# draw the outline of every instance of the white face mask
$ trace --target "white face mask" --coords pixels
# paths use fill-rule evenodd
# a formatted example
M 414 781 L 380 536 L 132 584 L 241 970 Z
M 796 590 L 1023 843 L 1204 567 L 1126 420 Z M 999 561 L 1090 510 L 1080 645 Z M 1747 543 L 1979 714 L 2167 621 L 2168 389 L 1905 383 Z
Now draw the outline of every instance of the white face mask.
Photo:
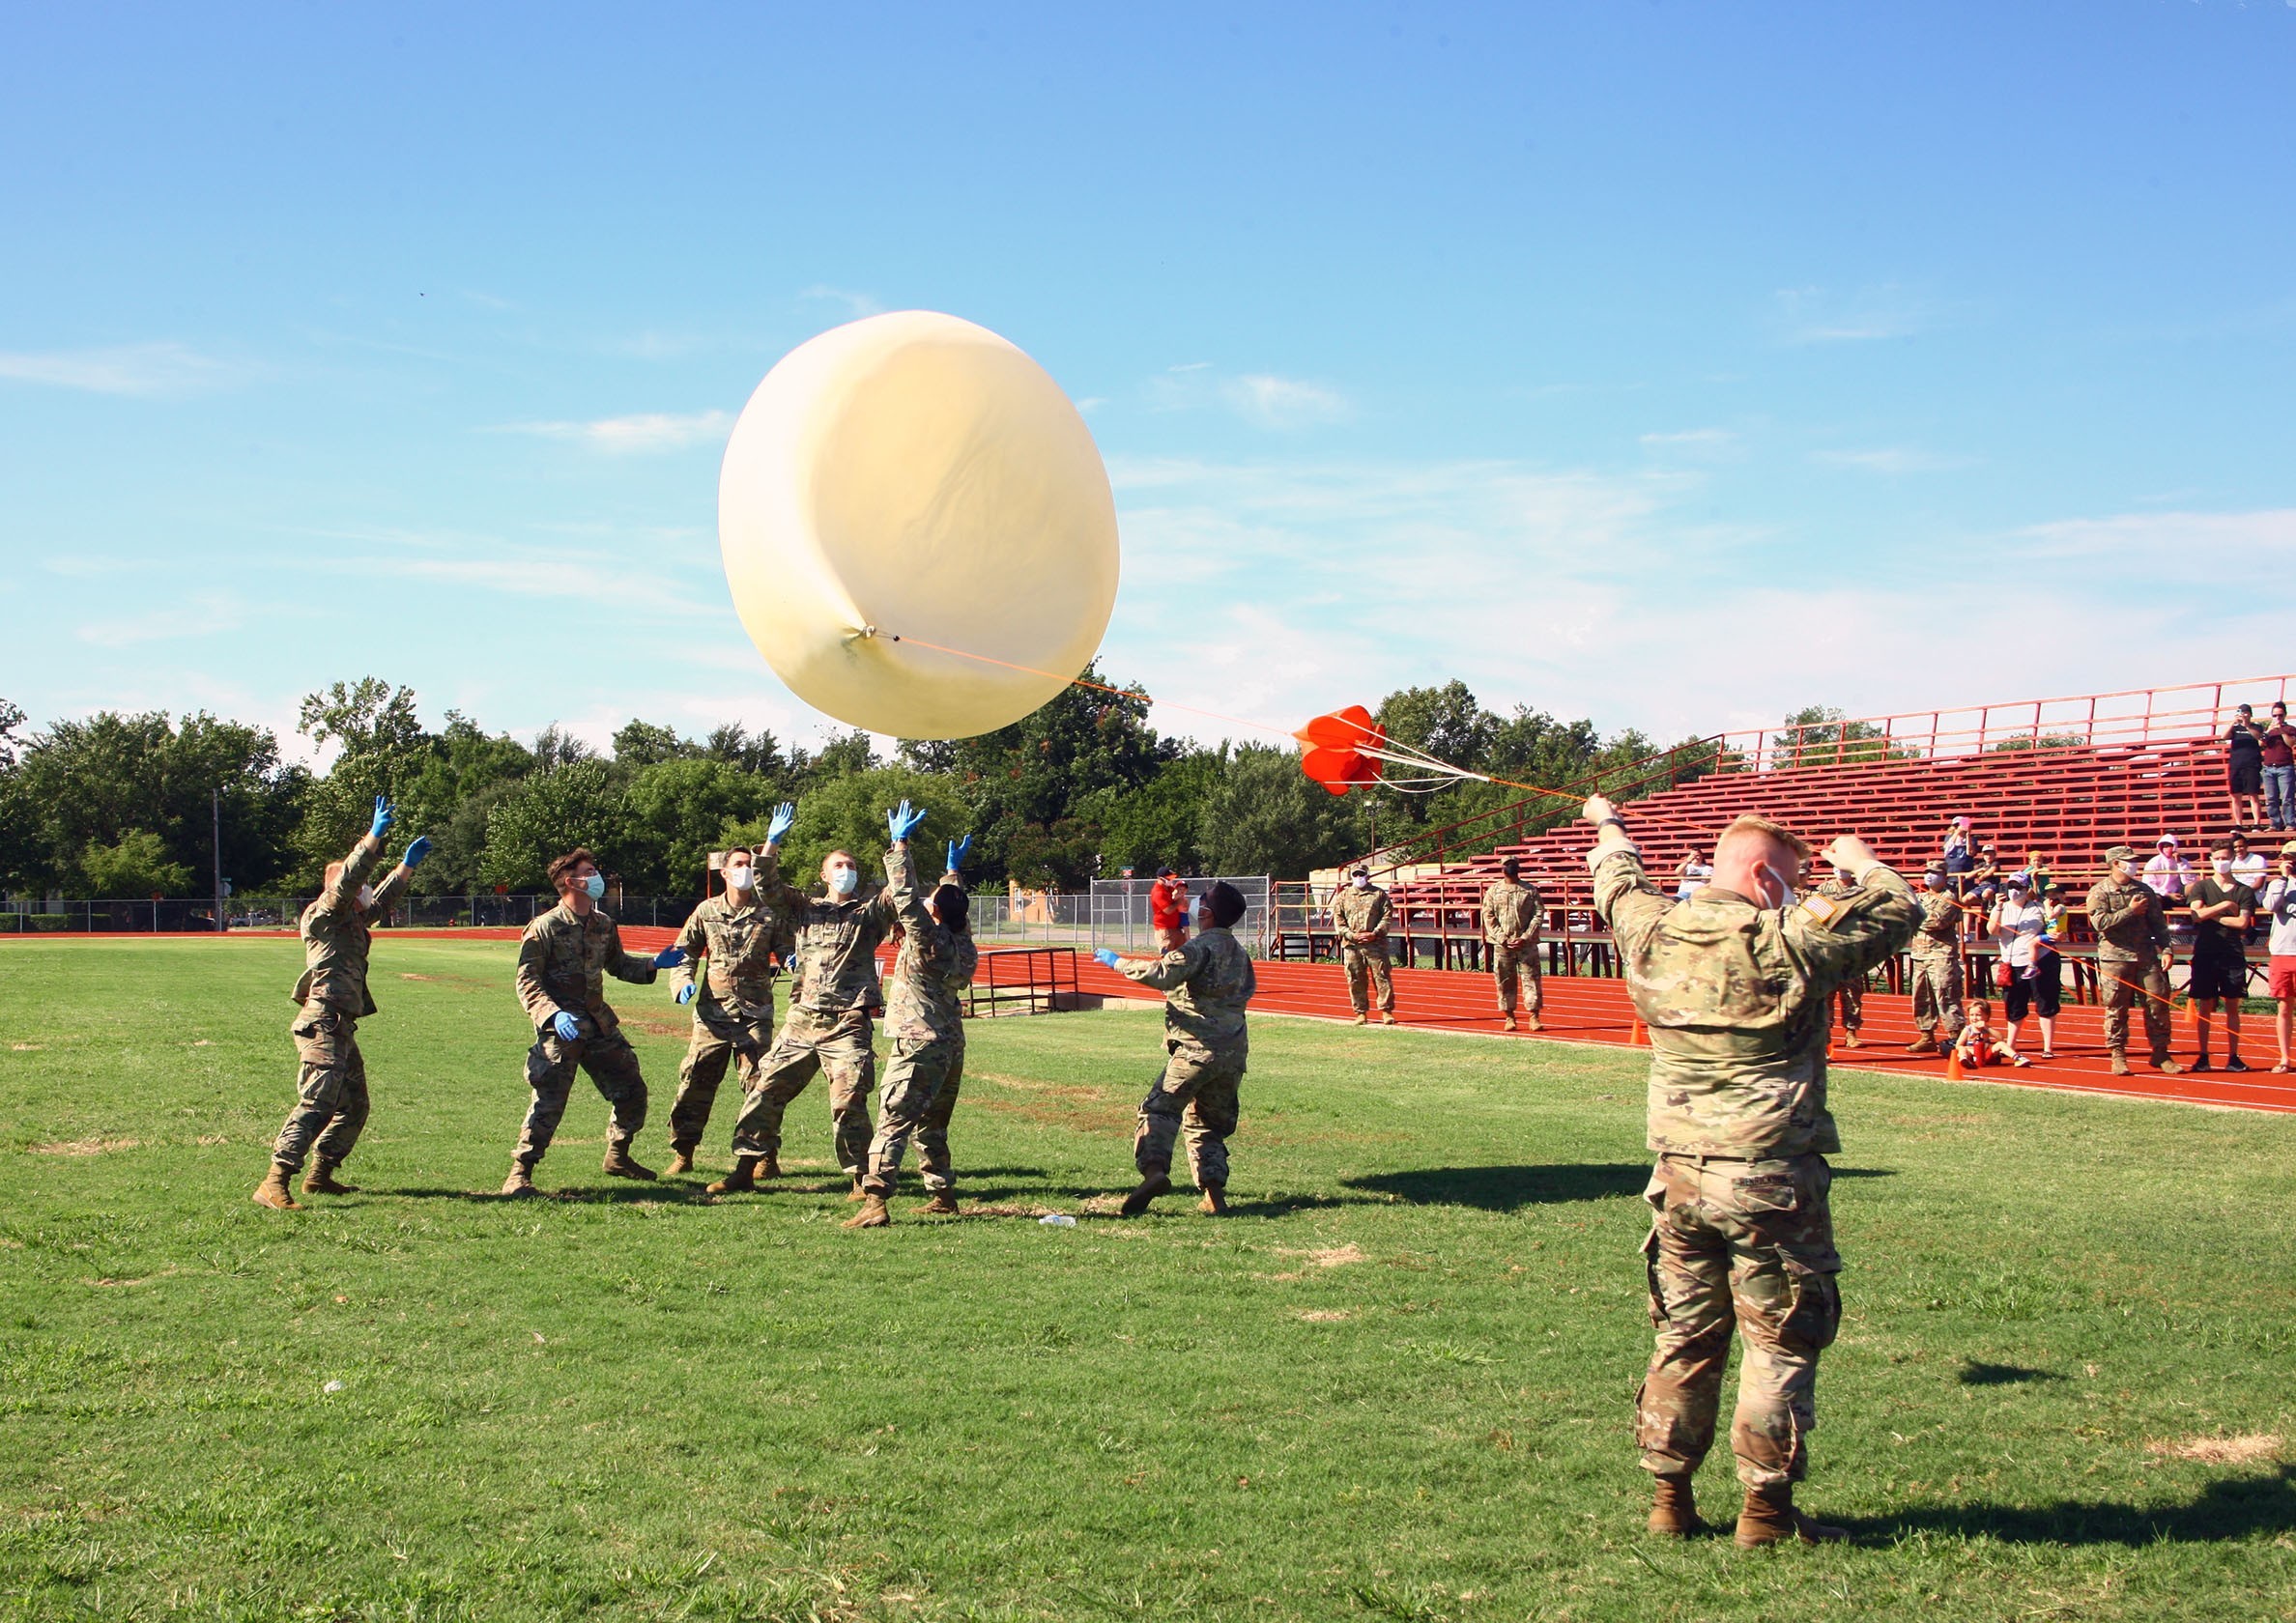
M 606 885 L 602 875 L 593 873 L 585 877 L 582 882 L 582 889 L 593 900 L 602 899 L 606 890 Z
M 363 910 L 371 910 L 373 906 L 375 894 L 372 887 L 362 885 L 359 897 L 359 905 Z
M 1766 897 L 1757 898 L 1759 905 L 1765 909 L 1781 909 L 1791 904 L 1794 897 L 1794 886 L 1774 868 L 1765 864 L 1757 870 L 1776 889 L 1775 900 Z
M 857 868 L 850 866 L 841 865 L 831 869 L 829 876 L 829 885 L 832 892 L 839 897 L 848 897 L 856 891 L 859 877 Z
M 726 868 L 725 873 L 728 884 L 734 890 L 747 892 L 751 887 L 754 879 L 753 869 L 747 867 L 733 867 Z
M 1367 875 L 1353 875 L 1351 879 L 1352 888 L 1360 891 L 1369 889 L 1370 882 Z
M 2231 872 L 2233 865 L 2229 858 L 2221 858 L 2212 860 L 2212 870 L 2220 877 L 2227 876 Z

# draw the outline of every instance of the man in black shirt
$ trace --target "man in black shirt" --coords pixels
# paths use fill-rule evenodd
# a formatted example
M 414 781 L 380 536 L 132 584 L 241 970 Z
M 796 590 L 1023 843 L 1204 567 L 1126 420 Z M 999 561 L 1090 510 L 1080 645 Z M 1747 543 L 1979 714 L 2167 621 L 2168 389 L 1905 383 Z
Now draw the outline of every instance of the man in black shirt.
M 2262 827 L 2259 801 L 2262 791 L 2264 730 L 2254 722 L 2252 707 L 2244 703 L 2236 707 L 2236 722 L 2228 728 L 2225 738 L 2227 753 L 2227 797 L 2231 822 L 2235 828 Z M 2245 818 L 2242 810 L 2243 800 L 2246 804 Z
M 2224 1010 L 2228 1071 L 2248 1070 L 2238 1054 L 2239 1013 L 2247 980 L 2246 934 L 2258 906 L 2256 893 L 2232 874 L 2233 853 L 2228 840 L 2211 846 L 2210 875 L 2192 887 L 2187 897 L 2196 925 L 2189 989 L 2197 1018 L 2198 1057 L 2192 1069 L 2209 1071 L 2212 1016 L 2220 1003 Z

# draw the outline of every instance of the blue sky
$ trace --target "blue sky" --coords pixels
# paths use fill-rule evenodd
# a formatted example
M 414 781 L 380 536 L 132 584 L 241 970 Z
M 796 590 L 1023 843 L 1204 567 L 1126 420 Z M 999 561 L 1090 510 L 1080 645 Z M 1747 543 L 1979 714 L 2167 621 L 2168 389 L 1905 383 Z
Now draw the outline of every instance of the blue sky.
M 776 357 L 819 329 L 882 307 L 952 310 L 1019 342 L 1082 404 L 1116 483 L 1127 558 L 1104 666 L 1169 699 L 1278 722 L 1456 674 L 1486 699 L 1675 734 L 1765 721 L 1807 701 L 1871 711 L 2296 669 L 2280 573 L 2296 546 L 2296 4 L 2109 0 L 2073 4 L 1636 4 L 1503 6 L 14 8 L 0 56 L 0 692 L 43 720 L 106 706 L 209 708 L 291 730 L 301 692 L 372 672 L 523 735 L 555 719 L 599 739 L 633 713 L 698 730 L 735 718 L 803 742 L 824 730 L 749 648 L 727 599 L 715 543 L 716 461 L 733 413 Z

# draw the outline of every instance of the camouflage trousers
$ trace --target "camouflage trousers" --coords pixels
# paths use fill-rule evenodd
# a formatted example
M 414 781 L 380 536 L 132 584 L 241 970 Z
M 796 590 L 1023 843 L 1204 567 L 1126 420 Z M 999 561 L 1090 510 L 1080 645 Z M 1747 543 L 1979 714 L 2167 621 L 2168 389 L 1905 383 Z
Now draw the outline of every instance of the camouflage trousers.
M 1218 1055 L 1183 1039 L 1166 1038 L 1166 1066 L 1140 1107 L 1135 1133 L 1135 1165 L 1144 1178 L 1169 1175 L 1176 1142 L 1184 1141 L 1193 1181 L 1198 1187 L 1226 1185 L 1230 1174 L 1226 1144 L 1240 1123 L 1240 1083 L 1246 1068 L 1243 1056 Z
M 827 1072 L 835 1149 L 841 1166 L 849 1177 L 861 1178 L 867 1166 L 873 1133 L 867 1099 L 875 1077 L 872 1020 L 863 1007 L 829 1015 L 793 1007 L 777 1040 L 748 1091 L 734 1130 L 733 1151 L 738 1158 L 779 1154 L 785 1110 L 819 1070 Z
M 2142 958 L 2112 955 L 2100 952 L 2096 960 L 2098 990 L 2104 1006 L 2106 1037 L 2109 1049 L 2126 1051 L 2132 1003 L 2142 1003 L 2141 1020 L 2151 1061 L 2156 1065 L 2170 1056 L 2171 1029 L 2167 1001 L 2170 991 L 2167 972 L 2158 954 Z
M 1367 1012 L 1371 991 L 1376 989 L 1378 1009 L 1383 1012 L 1392 1012 L 1394 1002 L 1389 948 L 1385 940 L 1367 944 L 1341 942 L 1340 953 L 1352 1010 L 1359 1016 Z
M 1807 1470 L 1805 1438 L 1815 1427 L 1814 1394 L 1820 1352 L 1834 1340 L 1841 1312 L 1828 1199 L 1831 1172 L 1822 1157 L 1813 1154 L 1780 1160 L 1716 1161 L 1671 1155 L 1660 1158 L 1645 1193 L 1655 1216 L 1645 1247 L 1655 1349 L 1636 1402 L 1643 1467 L 1662 1476 L 1695 1471 L 1712 1443 L 1734 1327 L 1744 1343 L 1731 1440 L 1739 1479 L 1750 1488 L 1775 1488 L 1800 1480 Z
M 701 1144 L 730 1060 L 735 1061 L 745 1095 L 753 1088 L 764 1056 L 773 1044 L 773 1011 L 770 1005 L 755 1015 L 715 1002 L 705 993 L 697 996 L 688 1050 L 679 1068 L 677 1090 L 669 1121 L 672 1149 L 690 1155 Z
M 1829 1031 L 1836 1012 L 1845 1031 L 1853 1034 L 1861 1031 L 1864 985 L 1861 981 L 1841 985 L 1834 993 L 1829 1008 Z
M 291 1027 L 300 1061 L 298 1102 L 275 1138 L 272 1159 L 291 1172 L 300 1171 L 307 1154 L 314 1151 L 321 1163 L 337 1166 L 351 1154 L 369 1114 L 369 1093 L 363 1059 L 356 1039 L 356 1019 L 348 1013 L 315 1003 L 307 1004 Z
M 947 1132 L 961 1083 L 965 1038 L 961 1031 L 953 1036 L 916 1040 L 896 1038 L 883 1083 L 879 1121 L 869 1149 L 864 1189 L 884 1199 L 894 1194 L 904 1154 L 911 1137 L 915 1137 L 924 1187 L 934 1194 L 954 1189 L 954 1180 Z
M 531 1170 L 543 1157 L 554 1139 L 568 1103 L 577 1068 L 588 1074 L 609 1106 L 608 1146 L 626 1149 L 644 1127 L 647 1112 L 647 1091 L 635 1050 L 618 1030 L 566 1040 L 546 1028 L 531 1049 L 526 1069 L 532 1096 L 513 1157 Z M 586 1015 L 584 1026 L 596 1030 Z
M 1493 966 L 1499 1009 L 1510 1016 L 1516 1012 L 1519 995 L 1524 1011 L 1535 1018 L 1541 1014 L 1543 1004 L 1543 981 L 1538 942 L 1531 941 L 1515 949 L 1493 945 Z
M 1934 956 L 1914 955 L 1910 961 L 1913 1022 L 1918 1033 L 1930 1033 L 1941 1024 L 1950 1035 L 1958 1035 L 1964 1023 L 1964 982 L 1959 953 Z

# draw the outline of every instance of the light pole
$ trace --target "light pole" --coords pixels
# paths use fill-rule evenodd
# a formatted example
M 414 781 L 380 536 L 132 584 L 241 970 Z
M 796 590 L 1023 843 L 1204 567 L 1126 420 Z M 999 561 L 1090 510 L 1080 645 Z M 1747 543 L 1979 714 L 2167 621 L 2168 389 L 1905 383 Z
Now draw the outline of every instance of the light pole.
M 220 784 L 212 789 L 212 846 L 214 862 L 214 914 L 215 930 L 221 934 L 227 927 L 224 905 L 224 883 L 221 868 L 220 834 Z

